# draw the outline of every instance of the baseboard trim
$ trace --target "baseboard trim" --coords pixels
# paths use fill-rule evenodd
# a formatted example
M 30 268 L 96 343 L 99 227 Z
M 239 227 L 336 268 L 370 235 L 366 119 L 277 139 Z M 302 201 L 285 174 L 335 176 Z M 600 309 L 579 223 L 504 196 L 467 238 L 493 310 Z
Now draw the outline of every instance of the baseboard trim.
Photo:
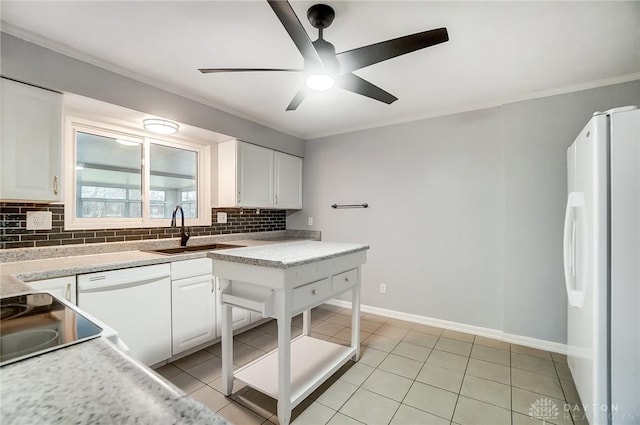
M 509 334 L 499 330 L 434 318 L 366 305 L 361 305 L 361 311 L 395 319 L 403 320 L 419 324 L 424 324 L 451 330 L 469 333 L 503 341 L 562 354 L 567 354 L 567 346 L 565 344 L 513 334 Z M 351 302 L 343 300 L 333 299 L 326 302 L 326 304 L 347 308 L 351 308 Z

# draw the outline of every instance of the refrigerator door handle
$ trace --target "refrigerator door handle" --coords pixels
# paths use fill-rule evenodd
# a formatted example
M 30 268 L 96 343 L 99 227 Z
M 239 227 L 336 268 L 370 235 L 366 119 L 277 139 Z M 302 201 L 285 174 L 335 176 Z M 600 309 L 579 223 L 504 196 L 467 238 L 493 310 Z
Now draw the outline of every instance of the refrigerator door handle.
M 584 235 L 580 234 L 586 223 L 585 201 L 583 193 L 579 192 L 570 192 L 565 213 L 564 229 L 563 248 L 565 283 L 570 306 L 579 308 L 583 306 L 584 302 L 584 280 L 586 271 L 583 266 L 578 271 L 578 241 L 585 241 Z M 583 246 L 580 252 L 584 254 L 586 251 Z

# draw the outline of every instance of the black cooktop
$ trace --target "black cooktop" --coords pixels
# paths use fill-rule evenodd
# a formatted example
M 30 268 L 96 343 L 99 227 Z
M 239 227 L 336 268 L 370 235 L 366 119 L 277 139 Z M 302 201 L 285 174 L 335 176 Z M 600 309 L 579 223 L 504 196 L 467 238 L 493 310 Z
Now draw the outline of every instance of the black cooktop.
M 48 293 L 27 293 L 0 299 L 0 366 L 91 339 L 100 336 L 102 329 L 85 317 L 76 309 L 60 301 Z

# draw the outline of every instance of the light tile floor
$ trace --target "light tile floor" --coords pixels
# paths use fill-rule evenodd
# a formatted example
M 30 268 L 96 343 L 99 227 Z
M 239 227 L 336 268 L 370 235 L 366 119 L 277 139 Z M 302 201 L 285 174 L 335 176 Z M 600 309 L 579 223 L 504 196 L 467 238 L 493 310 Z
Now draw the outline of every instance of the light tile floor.
M 542 418 L 548 424 L 562 425 L 587 424 L 579 407 L 579 399 L 564 356 L 557 354 L 474 335 L 362 313 L 361 320 L 362 355 L 359 362 L 347 364 L 298 406 L 292 413 L 292 424 L 334 425 L 343 424 L 408 425 L 449 424 L 472 425 L 526 425 L 543 424 Z M 219 343 L 157 369 L 160 374 L 220 415 L 237 425 L 278 424 L 275 400 L 236 381 L 233 394 L 226 398 L 221 392 L 221 352 Z M 350 310 L 323 304 L 312 311 L 312 336 L 347 345 L 350 338 Z M 274 320 L 234 337 L 234 363 L 238 366 L 245 365 L 276 346 L 277 328 Z M 301 335 L 302 321 L 300 315 L 292 321 L 293 336 Z

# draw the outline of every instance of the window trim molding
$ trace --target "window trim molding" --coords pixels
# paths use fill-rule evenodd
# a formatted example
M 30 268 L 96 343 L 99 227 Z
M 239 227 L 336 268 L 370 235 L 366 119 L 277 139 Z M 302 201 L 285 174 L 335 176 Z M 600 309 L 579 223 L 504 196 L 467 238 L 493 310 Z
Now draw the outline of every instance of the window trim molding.
M 153 136 L 143 131 L 131 128 L 93 120 L 76 116 L 68 115 L 65 117 L 63 158 L 64 170 L 63 188 L 64 210 L 64 230 L 148 228 L 163 228 L 170 227 L 170 219 L 156 219 L 148 217 L 150 182 L 148 176 L 147 166 L 150 152 L 149 146 L 152 142 L 160 145 L 195 151 L 198 155 L 197 185 L 198 201 L 198 219 L 185 218 L 185 226 L 210 226 L 212 222 L 211 217 L 211 191 L 205 182 L 210 182 L 211 170 L 211 147 L 195 141 L 182 138 Z M 142 218 L 76 218 L 76 168 L 77 156 L 76 135 L 77 131 L 89 131 L 95 134 L 102 134 L 108 137 L 113 137 L 114 133 L 133 140 L 142 141 L 143 147 L 142 182 Z

